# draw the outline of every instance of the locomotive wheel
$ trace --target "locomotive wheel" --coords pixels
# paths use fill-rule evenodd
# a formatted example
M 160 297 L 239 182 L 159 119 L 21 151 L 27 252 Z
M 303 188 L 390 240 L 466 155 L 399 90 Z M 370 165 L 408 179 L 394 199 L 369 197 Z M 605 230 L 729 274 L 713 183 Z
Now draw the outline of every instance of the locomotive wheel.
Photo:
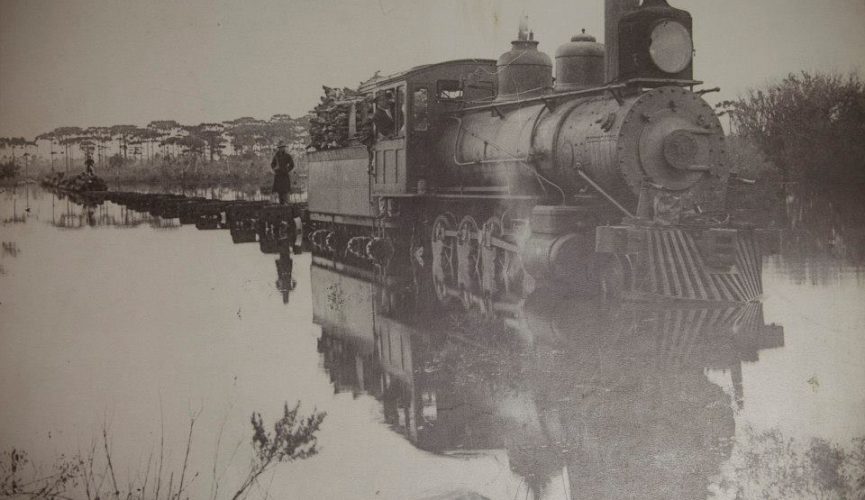
M 480 285 L 479 268 L 480 249 L 479 238 L 479 228 L 475 219 L 469 215 L 465 215 L 457 228 L 456 246 L 457 260 L 457 285 L 460 290 L 464 307 L 470 308 L 472 303 L 471 294 L 477 291 Z
M 513 252 L 499 246 L 503 242 L 512 243 L 512 239 L 505 235 L 500 218 L 493 216 L 486 221 L 484 228 L 480 256 L 480 269 L 482 289 L 486 298 L 491 299 L 497 299 L 503 296 L 511 294 L 523 295 L 525 274 L 518 255 Z
M 501 293 L 507 293 L 509 286 L 506 273 L 508 256 L 506 251 L 494 245 L 493 240 L 502 238 L 503 234 L 501 223 L 498 218 L 492 217 L 484 224 L 483 239 L 480 251 L 480 268 L 481 287 L 486 297 L 495 298 Z
M 432 272 L 433 287 L 439 302 L 445 302 L 449 296 L 449 289 L 455 288 L 455 238 L 447 233 L 453 233 L 454 228 L 453 217 L 449 214 L 441 214 L 434 221 L 431 232 Z
M 332 225 L 332 231 L 329 232 L 324 242 L 326 250 L 336 259 L 341 259 L 345 257 L 346 253 L 346 248 L 348 240 L 348 231 L 343 225 Z

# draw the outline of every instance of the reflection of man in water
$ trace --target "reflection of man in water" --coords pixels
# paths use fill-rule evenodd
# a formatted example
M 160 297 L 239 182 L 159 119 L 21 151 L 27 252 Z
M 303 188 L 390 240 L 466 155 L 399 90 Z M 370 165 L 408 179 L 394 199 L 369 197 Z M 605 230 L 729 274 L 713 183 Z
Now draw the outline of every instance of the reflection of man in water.
M 96 225 L 95 211 L 93 206 L 85 206 L 85 213 L 87 224 L 91 227 L 95 227 Z
M 278 276 L 276 282 L 276 287 L 282 294 L 284 304 L 288 304 L 289 300 L 290 292 L 296 288 L 296 281 L 292 278 L 293 262 L 290 250 L 280 251 L 280 256 L 275 262 Z

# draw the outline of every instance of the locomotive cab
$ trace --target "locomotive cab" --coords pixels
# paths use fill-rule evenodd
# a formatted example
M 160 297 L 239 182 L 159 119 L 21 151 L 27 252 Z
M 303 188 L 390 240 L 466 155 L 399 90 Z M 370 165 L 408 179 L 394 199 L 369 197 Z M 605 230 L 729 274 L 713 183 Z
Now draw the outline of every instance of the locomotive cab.
M 437 174 L 430 150 L 436 138 L 446 124 L 446 116 L 464 107 L 466 102 L 492 97 L 495 86 L 490 76 L 495 73 L 493 60 L 458 60 L 417 67 L 405 72 L 364 83 L 360 88 L 361 93 L 374 96 L 385 94 L 393 96 L 391 113 L 395 121 L 393 134 L 382 134 L 377 130 L 371 147 L 370 184 L 370 196 L 416 196 Z M 376 99 L 377 107 L 382 100 Z
M 466 59 L 416 67 L 407 71 L 384 77 L 376 77 L 360 85 L 358 96 L 352 100 L 336 102 L 336 106 L 344 107 L 347 124 L 348 138 L 344 143 L 335 144 L 309 153 L 309 208 L 312 222 L 350 225 L 353 231 L 359 227 L 372 227 L 380 211 L 378 202 L 382 197 L 407 198 L 422 195 L 431 177 L 437 177 L 430 150 L 446 121 L 444 115 L 463 107 L 466 101 L 492 97 L 496 85 L 491 76 L 495 74 L 495 60 Z

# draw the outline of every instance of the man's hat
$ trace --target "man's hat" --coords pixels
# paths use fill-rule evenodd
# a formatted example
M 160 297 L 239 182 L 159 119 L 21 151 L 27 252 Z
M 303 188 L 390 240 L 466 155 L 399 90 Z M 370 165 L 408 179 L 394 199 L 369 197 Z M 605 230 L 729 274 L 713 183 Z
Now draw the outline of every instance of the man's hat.
M 282 148 L 286 147 L 286 145 L 284 141 L 280 140 L 277 145 L 277 148 Z

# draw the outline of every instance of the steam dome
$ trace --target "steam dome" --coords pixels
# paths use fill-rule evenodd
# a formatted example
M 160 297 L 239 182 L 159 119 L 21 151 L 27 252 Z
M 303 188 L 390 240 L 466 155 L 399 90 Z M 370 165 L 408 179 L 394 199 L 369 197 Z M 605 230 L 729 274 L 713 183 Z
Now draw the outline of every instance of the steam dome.
M 595 37 L 586 34 L 584 29 L 581 34 L 572 37 L 570 42 L 563 44 L 557 49 L 555 57 L 556 61 L 556 75 L 555 92 L 561 92 L 589 88 L 603 85 L 605 78 L 605 49 L 603 44 L 597 43 Z

